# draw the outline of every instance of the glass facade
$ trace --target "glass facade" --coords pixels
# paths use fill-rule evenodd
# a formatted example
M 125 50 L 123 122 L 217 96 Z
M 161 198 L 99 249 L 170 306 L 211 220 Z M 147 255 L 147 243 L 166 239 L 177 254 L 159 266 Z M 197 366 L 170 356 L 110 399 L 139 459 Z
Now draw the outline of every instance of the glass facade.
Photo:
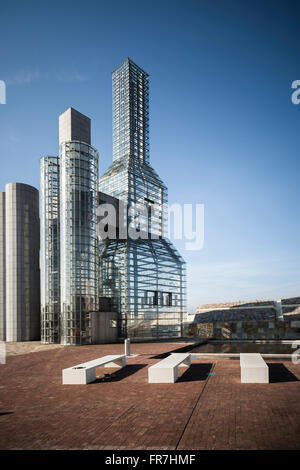
M 90 312 L 98 309 L 97 275 L 97 258 L 96 213 L 98 174 L 98 152 L 92 147 L 84 142 L 63 142 L 60 147 L 60 277 L 61 299 L 61 343 L 71 345 L 91 343 L 90 318 Z
M 156 172 L 149 163 L 141 162 L 138 158 L 127 155 L 113 162 L 101 178 L 99 184 L 99 190 L 120 200 L 129 207 L 135 208 L 134 214 L 140 216 L 140 220 L 143 225 L 143 229 L 155 236 L 163 236 L 167 231 L 167 224 L 168 218 L 167 207 L 168 199 L 167 188 Z M 129 212 L 128 217 L 128 224 L 130 224 L 133 217 Z
M 92 340 L 91 321 L 92 312 L 106 311 L 104 305 L 109 305 L 118 315 L 119 339 L 130 337 L 134 340 L 144 339 L 180 337 L 182 333 L 182 321 L 185 314 L 185 262 L 166 237 L 167 221 L 167 188 L 149 162 L 149 76 L 130 59 L 126 59 L 113 73 L 113 162 L 98 182 L 98 152 L 90 144 L 90 119 L 71 108 L 62 114 L 59 121 L 59 136 L 60 142 L 59 157 L 42 157 L 41 162 L 41 269 L 42 307 L 42 342 L 69 345 L 91 344 Z M 110 195 L 123 219 L 118 226 L 117 237 L 97 240 L 97 206 L 109 200 Z M 124 226 L 129 228 L 129 234 L 124 236 Z
M 125 155 L 130 154 L 139 158 L 143 161 L 148 161 L 149 157 L 149 93 L 148 74 L 144 71 L 131 60 L 128 58 L 113 72 L 112 78 L 113 94 L 113 161 Z
M 99 245 L 100 264 L 99 283 L 100 296 L 112 298 L 112 307 L 119 315 L 119 338 L 129 337 L 134 340 L 142 339 L 182 337 L 182 323 L 185 312 L 185 265 L 183 260 L 172 244 L 167 239 L 151 240 L 131 240 L 126 241 L 118 240 L 105 242 Z
M 124 239 L 120 236 L 117 240 L 99 240 L 99 297 L 111 297 L 113 309 L 117 311 L 119 319 L 119 338 L 129 337 L 135 340 L 177 337 L 182 336 L 182 321 L 185 314 L 185 265 L 184 261 L 172 244 L 166 237 L 167 219 L 167 188 L 149 163 L 149 125 L 148 121 L 149 93 L 148 75 L 130 59 L 126 59 L 113 73 L 113 162 L 100 179 L 99 190 L 122 201 L 127 209 L 124 213 L 126 225 L 130 228 L 138 215 L 141 238 L 133 239 L 130 235 Z
M 41 241 L 40 254 L 41 298 L 41 342 L 47 344 L 56 343 L 60 342 L 60 298 L 59 247 L 59 158 L 56 156 L 47 156 L 40 159 L 40 172 L 41 176 L 40 187 L 40 237 Z

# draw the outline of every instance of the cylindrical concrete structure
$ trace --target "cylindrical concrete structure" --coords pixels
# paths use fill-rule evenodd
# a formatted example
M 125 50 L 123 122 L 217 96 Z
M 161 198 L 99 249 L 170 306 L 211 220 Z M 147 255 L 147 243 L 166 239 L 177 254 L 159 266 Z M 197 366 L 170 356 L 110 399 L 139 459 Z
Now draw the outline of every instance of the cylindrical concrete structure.
M 38 340 L 40 336 L 40 289 L 39 266 L 39 196 L 37 188 L 21 183 L 8 183 L 6 187 L 6 272 L 6 341 L 23 341 Z
M 5 287 L 6 283 L 5 281 L 6 277 L 5 268 L 5 192 L 1 192 L 0 195 L 0 341 L 5 341 L 6 337 L 6 296 Z

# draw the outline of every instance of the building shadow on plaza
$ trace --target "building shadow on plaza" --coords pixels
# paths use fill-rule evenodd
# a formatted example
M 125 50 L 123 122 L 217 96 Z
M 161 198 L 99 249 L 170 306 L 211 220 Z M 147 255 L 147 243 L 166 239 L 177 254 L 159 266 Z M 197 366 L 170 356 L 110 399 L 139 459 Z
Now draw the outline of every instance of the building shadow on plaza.
M 194 343 L 180 348 L 176 348 L 171 351 L 165 352 L 167 353 L 163 353 L 156 355 L 152 356 L 151 359 L 163 359 L 169 356 L 170 354 L 175 353 L 188 353 L 194 349 L 196 345 Z M 200 344 L 204 344 L 206 343 L 202 343 Z
M 183 373 L 180 377 L 179 375 L 177 382 L 184 382 L 203 381 L 207 379 L 208 378 L 212 368 L 213 364 L 211 363 L 203 363 L 201 364 L 191 364 L 189 368 L 183 372 Z M 180 369 L 179 367 L 179 371 L 180 373 Z
M 281 363 L 268 363 L 269 371 L 269 383 L 295 382 L 300 380 L 283 364 Z
M 97 383 L 108 382 L 117 382 L 123 380 L 128 377 L 136 373 L 142 369 L 148 366 L 148 364 L 131 364 L 121 369 L 116 371 L 115 368 L 111 373 L 108 369 L 103 376 L 99 377 L 93 382 L 92 381 L 93 384 Z

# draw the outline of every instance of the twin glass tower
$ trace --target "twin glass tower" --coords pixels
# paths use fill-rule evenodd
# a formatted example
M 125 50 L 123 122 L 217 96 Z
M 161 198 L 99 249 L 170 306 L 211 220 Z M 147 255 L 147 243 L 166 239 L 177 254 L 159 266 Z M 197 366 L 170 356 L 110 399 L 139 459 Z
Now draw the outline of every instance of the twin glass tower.
M 91 314 L 106 315 L 102 305 L 107 304 L 117 315 L 118 339 L 130 338 L 137 341 L 148 339 L 173 338 L 182 336 L 182 322 L 185 311 L 185 262 L 165 235 L 167 227 L 167 188 L 149 163 L 149 75 L 128 58 L 113 73 L 113 163 L 98 180 L 98 153 L 90 144 L 90 119 L 71 108 L 60 116 L 60 148 L 58 157 L 47 156 L 41 159 L 41 317 L 42 343 L 91 344 Z M 112 237 L 97 236 L 97 207 L 109 199 L 113 200 L 118 214 L 123 213 L 117 233 Z M 137 227 L 134 237 L 129 234 L 131 226 Z M 120 231 L 120 225 L 126 226 L 126 233 Z

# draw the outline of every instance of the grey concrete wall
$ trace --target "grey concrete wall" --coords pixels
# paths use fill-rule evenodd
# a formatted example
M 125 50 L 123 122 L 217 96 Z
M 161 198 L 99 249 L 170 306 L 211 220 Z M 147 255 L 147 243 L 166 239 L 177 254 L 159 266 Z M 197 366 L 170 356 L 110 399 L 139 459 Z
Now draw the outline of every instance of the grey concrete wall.
M 117 323 L 117 312 L 92 312 L 91 315 L 91 339 L 93 344 L 113 343 L 117 342 L 117 338 L 118 328 L 112 325 L 114 321 L 115 326 Z
M 6 187 L 6 341 L 21 341 L 38 340 L 40 336 L 40 286 L 39 263 L 39 199 L 38 190 L 31 186 L 19 183 L 8 183 Z
M 59 116 L 59 144 L 70 141 L 81 141 L 90 144 L 91 142 L 91 119 L 79 112 L 73 108 L 69 108 Z
M 5 193 L 1 191 L 0 196 L 0 341 L 5 341 L 6 337 L 6 295 L 5 280 L 6 276 L 5 269 Z

